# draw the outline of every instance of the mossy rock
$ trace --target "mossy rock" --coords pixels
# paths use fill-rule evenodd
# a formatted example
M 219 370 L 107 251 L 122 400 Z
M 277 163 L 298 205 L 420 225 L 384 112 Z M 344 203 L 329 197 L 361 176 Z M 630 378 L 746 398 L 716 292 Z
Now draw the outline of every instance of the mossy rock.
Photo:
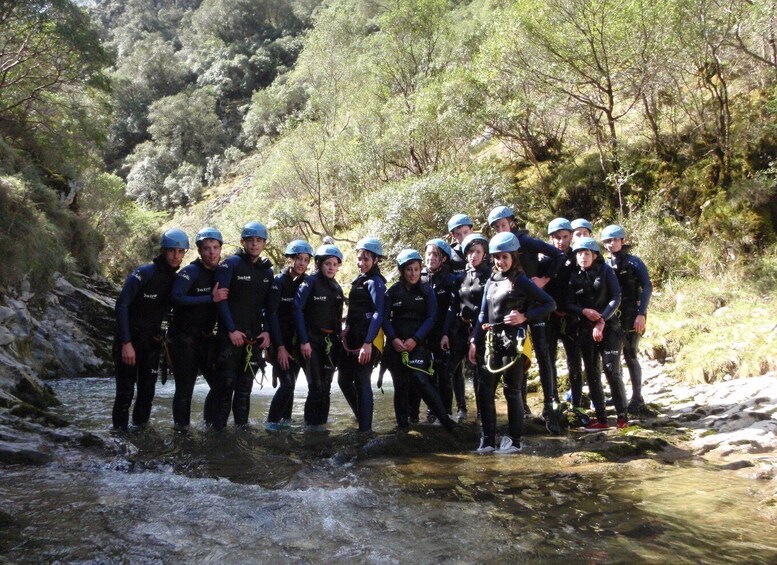
M 57 398 L 52 388 L 47 385 L 37 384 L 26 378 L 22 378 L 11 392 L 15 396 L 24 402 L 35 407 L 42 409 L 60 405 L 61 403 Z
M 47 426 L 59 428 L 68 426 L 69 422 L 62 418 L 25 402 L 21 402 L 16 404 L 11 408 L 10 413 L 14 416 L 21 418 L 27 418 Z

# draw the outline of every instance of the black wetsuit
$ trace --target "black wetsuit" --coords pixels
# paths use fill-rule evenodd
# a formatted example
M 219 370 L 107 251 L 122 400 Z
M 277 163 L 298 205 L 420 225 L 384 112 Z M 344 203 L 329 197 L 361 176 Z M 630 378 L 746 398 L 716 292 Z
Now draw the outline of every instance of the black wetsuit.
M 421 277 L 422 282 L 429 285 L 435 293 L 437 309 L 433 326 L 428 337 L 428 346 L 435 358 L 435 374 L 432 381 L 436 386 L 447 414 L 451 414 L 453 401 L 452 380 L 452 374 L 454 366 L 451 349 L 443 351 L 440 344 L 446 330 L 446 319 L 448 311 L 458 284 L 458 278 L 452 274 L 450 266 L 446 263 L 436 273 L 430 273 L 427 269 L 422 270 Z M 459 323 L 454 319 L 453 324 Z M 411 407 L 411 412 L 415 411 Z
M 340 333 L 344 299 L 342 288 L 335 280 L 327 278 L 319 271 L 306 277 L 300 286 L 294 304 L 294 318 L 300 344 L 310 343 L 312 350 L 311 359 L 303 359 L 303 367 L 308 383 L 308 394 L 305 405 L 304 415 L 305 423 L 311 426 L 319 426 L 327 423 L 329 414 L 331 383 L 342 347 Z
M 338 384 L 359 422 L 359 431 L 370 431 L 372 427 L 373 411 L 373 396 L 371 380 L 372 371 L 380 361 L 381 352 L 373 345 L 371 358 L 367 364 L 361 365 L 358 361 L 358 352 L 364 344 L 372 344 L 381 329 L 384 313 L 385 281 L 376 264 L 368 273 L 360 274 L 352 281 L 348 301 L 348 310 L 346 320 L 345 350 L 340 360 L 338 371 Z
M 137 383 L 137 398 L 133 409 L 132 420 L 134 425 L 145 425 L 149 420 L 154 397 L 163 338 L 161 326 L 171 307 L 170 292 L 176 271 L 168 265 L 163 255 L 159 255 L 153 261 L 134 270 L 127 278 L 116 302 L 117 330 L 113 344 L 113 353 L 116 375 L 116 393 L 112 414 L 113 428 L 127 429 L 129 421 L 129 411 Z M 131 342 L 137 356 L 135 366 L 129 366 L 122 361 L 121 354 L 122 344 Z
M 495 391 L 501 375 L 505 398 L 507 402 L 509 434 L 514 443 L 519 442 L 523 431 L 524 405 L 521 386 L 524 370 L 523 341 L 528 324 L 533 320 L 542 319 L 555 309 L 555 303 L 549 295 L 539 288 L 525 275 L 519 273 L 513 282 L 501 273 L 494 273 L 486 284 L 479 314 L 472 338 L 477 346 L 484 337 L 483 323 L 500 324 L 492 330 L 492 344 L 490 349 L 486 341 L 485 353 L 493 372 L 487 367 L 481 373 L 479 391 L 483 445 L 495 447 L 496 427 Z M 523 313 L 527 318 L 527 322 L 517 326 L 503 324 L 504 317 L 513 310 Z M 498 370 L 509 365 L 505 371 Z
M 619 252 L 608 258 L 607 264 L 611 266 L 617 276 L 621 289 L 620 322 L 624 333 L 623 342 L 623 356 L 629 372 L 632 389 L 632 393 L 628 408 L 636 410 L 644 403 L 641 392 L 642 378 L 642 372 L 638 357 L 638 348 L 641 335 L 634 330 L 634 322 L 638 315 L 646 316 L 648 306 L 652 292 L 652 286 L 647 268 L 639 258 L 629 253 L 629 247 L 624 245 Z
M 566 359 L 573 406 L 580 407 L 582 402 L 582 389 L 583 385 L 582 362 L 578 341 L 578 317 L 567 315 L 566 305 L 570 275 L 577 269 L 575 253 L 570 250 L 565 255 L 565 261 L 558 270 L 556 276 L 547 283 L 544 290 L 553 297 L 557 305 L 556 311 L 549 317 L 546 327 L 546 332 L 553 375 L 553 382 L 557 384 L 557 373 L 556 364 L 558 349 L 558 341 L 561 340 L 566 354 Z M 540 269 L 548 266 L 549 258 L 543 257 L 540 263 Z
M 279 387 L 275 393 L 271 402 L 268 414 L 267 421 L 271 423 L 279 423 L 283 419 L 290 420 L 292 413 L 294 393 L 298 376 L 301 369 L 300 364 L 300 359 L 293 315 L 294 301 L 300 285 L 304 279 L 304 275 L 294 278 L 290 268 L 286 267 L 275 277 L 268 300 L 268 313 L 272 343 L 271 359 L 273 366 L 273 380 L 279 382 Z M 289 355 L 288 369 L 283 370 L 278 362 L 278 350 L 282 345 Z
M 456 373 L 462 366 L 469 350 L 469 340 L 472 335 L 475 323 L 479 315 L 485 286 L 491 274 L 491 266 L 485 257 L 483 262 L 475 269 L 468 267 L 464 274 L 458 281 L 458 289 L 454 294 L 446 320 L 445 332 L 449 337 L 452 358 L 456 368 L 454 372 L 454 391 L 458 405 L 457 409 L 466 413 L 466 402 L 464 398 L 463 378 L 461 384 L 461 390 L 457 390 L 459 385 L 456 379 Z M 476 404 L 480 403 L 477 394 L 479 386 L 479 365 L 473 367 L 473 382 L 476 398 Z M 482 351 L 478 353 L 482 356 Z
M 435 322 L 437 307 L 435 293 L 427 284 L 419 282 L 408 289 L 401 280 L 391 286 L 386 292 L 383 326 L 386 337 L 385 359 L 394 383 L 394 405 L 397 424 L 400 429 L 408 429 L 410 416 L 409 397 L 410 389 L 414 389 L 446 429 L 452 430 L 454 425 L 444 408 L 438 392 L 433 386 L 427 373 L 413 368 L 415 362 L 419 363 L 421 369 L 428 370 L 428 365 L 424 361 L 432 355 L 427 345 L 427 337 Z M 412 338 L 416 343 L 416 347 L 407 357 L 407 363 L 403 362 L 403 355 L 394 349 L 392 342 L 396 338 L 404 340 Z
M 461 243 L 456 242 L 451 246 L 452 254 L 448 262 L 450 268 L 450 272 L 456 277 L 459 278 L 463 275 L 467 268 L 467 259 L 461 248 Z
M 521 247 L 520 261 L 525 275 L 530 279 L 534 277 L 544 276 L 553 279 L 565 261 L 565 256 L 561 251 L 548 243 L 532 237 L 524 230 L 513 229 L 513 232 L 519 240 Z M 548 342 L 546 332 L 546 325 L 547 317 L 531 321 L 529 324 L 534 352 L 537 361 L 544 402 L 544 412 L 551 410 L 553 401 L 558 402 L 558 392 L 554 377 L 554 372 L 551 362 L 550 348 Z M 526 402 L 527 383 L 525 374 L 522 383 L 523 400 Z M 540 254 L 549 258 L 540 273 Z
M 176 426 L 188 426 L 190 423 L 192 395 L 197 375 L 200 371 L 211 388 L 205 402 L 204 419 L 209 425 L 215 422 L 215 359 L 217 351 L 217 344 L 213 332 L 217 319 L 217 308 L 212 296 L 215 274 L 215 270 L 207 269 L 199 258 L 179 271 L 172 286 L 173 318 L 168 332 L 175 384 L 175 392 L 173 400 L 173 418 Z
M 571 316 L 577 317 L 579 322 L 579 341 L 590 395 L 599 421 L 606 422 L 606 411 L 603 390 L 601 384 L 601 362 L 610 388 L 617 413 L 626 416 L 625 391 L 621 377 L 621 350 L 622 330 L 616 313 L 621 300 L 621 290 L 615 273 L 598 254 L 590 269 L 584 270 L 579 267 L 571 274 L 567 299 L 567 310 Z M 588 308 L 596 310 L 606 320 L 604 328 L 602 341 L 596 342 L 593 338 L 593 331 L 595 324 L 583 315 L 583 310 Z
M 262 352 L 254 343 L 258 336 L 268 329 L 265 324 L 265 314 L 268 303 L 269 291 L 273 282 L 273 271 L 269 260 L 260 257 L 255 263 L 243 250 L 227 258 L 216 270 L 215 282 L 222 288 L 229 288 L 229 299 L 218 303 L 219 319 L 218 337 L 219 349 L 217 360 L 218 416 L 214 424 L 217 429 L 226 427 L 231 409 L 236 425 L 247 425 L 250 408 L 250 396 L 254 380 L 253 360 L 261 360 Z M 229 333 L 237 329 L 245 334 L 247 343 L 237 348 L 230 342 Z

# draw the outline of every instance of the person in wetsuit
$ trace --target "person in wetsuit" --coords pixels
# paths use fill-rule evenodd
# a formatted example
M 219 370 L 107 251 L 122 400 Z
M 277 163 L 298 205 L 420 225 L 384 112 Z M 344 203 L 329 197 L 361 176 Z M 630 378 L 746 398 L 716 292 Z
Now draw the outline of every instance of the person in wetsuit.
M 607 263 L 614 271 L 618 279 L 621 289 L 620 322 L 623 332 L 623 356 L 628 369 L 632 388 L 631 398 L 627 407 L 628 413 L 637 414 L 644 410 L 645 404 L 641 391 L 642 385 L 642 371 L 638 357 L 638 349 L 640 338 L 645 333 L 647 310 L 652 292 L 652 286 L 648 271 L 644 263 L 637 256 L 630 254 L 630 246 L 625 244 L 626 231 L 619 225 L 611 225 L 604 228 L 601 235 L 602 242 L 609 254 Z
M 545 242 L 532 237 L 524 230 L 516 229 L 514 212 L 508 206 L 497 206 L 488 214 L 488 222 L 495 233 L 513 232 L 520 244 L 521 265 L 524 272 L 539 288 L 543 288 L 554 277 L 565 260 L 565 256 L 560 250 Z M 561 430 L 559 418 L 559 397 L 550 358 L 549 346 L 546 335 L 546 319 L 535 319 L 529 323 L 533 348 L 538 366 L 544 402 L 542 414 L 547 430 L 553 434 L 559 434 Z M 550 258 L 541 274 L 539 267 L 539 254 Z M 526 374 L 523 374 L 524 382 L 522 386 L 523 399 L 526 404 Z M 528 404 L 524 405 L 524 411 L 528 410 Z
M 132 414 L 132 423 L 136 426 L 144 426 L 149 421 L 155 392 L 160 356 L 164 338 L 161 327 L 171 308 L 170 291 L 177 271 L 189 246 L 188 236 L 180 229 L 175 228 L 164 232 L 160 244 L 161 252 L 152 262 L 137 268 L 126 279 L 116 303 L 117 329 L 114 337 L 112 350 L 115 367 L 116 393 L 112 413 L 113 429 L 127 430 L 129 422 L 129 411 L 137 387 L 137 397 Z
M 573 245 L 578 267 L 570 276 L 566 307 L 569 315 L 578 318 L 578 337 L 591 399 L 596 413 L 596 419 L 585 427 L 585 431 L 597 431 L 609 428 L 603 391 L 601 383 L 601 359 L 617 413 L 617 426 L 621 428 L 627 426 L 625 392 L 621 376 L 621 345 L 622 331 L 616 313 L 621 301 L 621 290 L 615 273 L 603 260 L 598 244 L 591 238 L 580 238 Z
M 431 352 L 427 346 L 427 338 L 434 325 L 437 307 L 435 294 L 431 287 L 421 281 L 421 256 L 416 250 L 405 249 L 396 257 L 401 279 L 386 291 L 383 325 L 387 344 L 385 355 L 386 363 L 394 384 L 394 406 L 398 430 L 408 430 L 410 417 L 409 394 L 411 388 L 415 389 L 441 424 L 449 431 L 453 431 L 456 425 L 448 415 L 439 396 L 430 379 L 435 369 Z
M 335 245 L 326 244 L 319 247 L 314 253 L 315 269 L 313 274 L 306 276 L 299 288 L 295 300 L 293 313 L 299 341 L 304 370 L 308 384 L 308 395 L 305 403 L 304 414 L 305 424 L 313 431 L 327 424 L 329 416 L 331 383 L 342 345 L 340 331 L 342 321 L 344 298 L 342 289 L 335 279 L 343 258 L 341 251 Z
M 462 247 L 468 261 L 464 274 L 458 281 L 458 286 L 454 294 L 446 319 L 443 341 L 447 339 L 448 343 L 442 343 L 442 348 L 449 347 L 453 353 L 453 362 L 459 366 L 463 365 L 462 361 L 469 356 L 469 340 L 480 311 L 484 288 L 491 274 L 491 267 L 488 252 L 488 239 L 480 233 L 472 233 L 463 240 Z M 479 414 L 479 401 L 478 396 L 480 363 L 472 365 L 473 386 L 475 393 L 475 399 Z M 466 417 L 466 405 L 464 405 L 464 414 L 459 410 L 457 417 L 458 421 L 463 421 Z M 478 351 L 479 357 L 482 361 L 482 351 Z
M 466 237 L 473 233 L 473 222 L 467 214 L 459 213 L 450 218 L 447 225 L 448 232 L 453 241 L 451 247 L 452 253 L 449 263 L 452 274 L 460 280 L 465 274 L 468 263 L 467 256 L 463 243 Z M 467 356 L 468 348 L 466 339 L 457 339 L 452 341 L 451 345 L 452 365 L 452 387 L 457 409 L 456 420 L 460 422 L 466 420 L 467 414 L 464 373 L 464 360 Z M 464 333 L 457 316 L 450 321 L 451 326 L 448 330 L 461 337 Z
M 219 317 L 218 337 L 219 349 L 217 360 L 217 415 L 213 425 L 217 430 L 226 427 L 231 410 L 236 426 L 247 426 L 250 407 L 250 396 L 255 377 L 256 365 L 263 369 L 262 351 L 270 346 L 270 336 L 265 315 L 268 304 L 269 292 L 273 282 L 273 272 L 271 262 L 261 256 L 268 238 L 267 228 L 259 222 L 253 221 L 246 224 L 241 231 L 241 251 L 225 259 L 216 271 L 215 282 L 222 288 L 229 288 L 228 299 L 218 303 Z
M 449 341 L 445 340 L 446 347 L 443 349 L 443 339 L 445 331 L 446 318 L 455 289 L 458 285 L 457 277 L 452 274 L 449 263 L 453 253 L 450 246 L 442 239 L 437 238 L 428 241 L 424 248 L 425 266 L 421 273 L 421 281 L 431 287 L 435 294 L 437 310 L 434 323 L 428 337 L 429 348 L 435 360 L 435 374 L 432 381 L 436 386 L 447 414 L 451 414 L 453 401 L 452 380 L 453 364 Z M 427 413 L 427 422 L 432 423 L 437 419 L 432 410 Z
M 566 354 L 566 361 L 572 400 L 572 411 L 581 424 L 588 424 L 588 417 L 582 406 L 582 390 L 583 384 L 582 363 L 577 336 L 577 317 L 567 315 L 566 306 L 567 295 L 570 276 L 577 267 L 575 253 L 571 250 L 572 226 L 567 218 L 556 218 L 549 223 L 547 230 L 551 243 L 565 255 L 565 260 L 554 278 L 549 281 L 544 290 L 552 296 L 557 306 L 556 310 L 549 318 L 546 328 L 554 380 L 557 384 L 556 365 L 559 339 L 562 343 Z M 540 269 L 544 268 L 550 259 L 544 256 L 540 262 Z
M 284 254 L 287 259 L 287 264 L 275 278 L 268 298 L 268 313 L 272 345 L 270 358 L 273 366 L 273 384 L 279 383 L 270 405 L 265 427 L 269 432 L 290 427 L 292 413 L 294 393 L 298 376 L 301 369 L 293 313 L 295 298 L 300 285 L 303 281 L 314 252 L 312 246 L 304 240 L 294 240 L 287 245 Z
M 381 242 L 373 237 L 364 237 L 356 245 L 359 274 L 352 282 L 348 300 L 348 308 L 343 337 L 344 350 L 338 369 L 338 384 L 359 423 L 359 431 L 368 432 L 372 430 L 373 408 L 373 396 L 371 376 L 374 368 L 379 364 L 383 343 L 373 344 L 376 339 L 383 340 L 382 326 L 386 288 L 385 279 L 380 272 L 378 262 L 383 256 L 383 248 Z
M 555 303 L 551 297 L 536 285 L 523 273 L 518 252 L 520 245 L 518 238 L 509 231 L 496 234 L 489 243 L 489 251 L 494 261 L 494 270 L 485 287 L 477 322 L 470 340 L 469 361 L 475 364 L 478 360 L 478 345 L 484 339 L 485 370 L 481 372 L 480 393 L 481 426 L 482 430 L 480 444 L 476 451 L 482 453 L 512 454 L 521 450 L 521 439 L 523 428 L 523 405 L 521 383 L 523 379 L 524 365 L 523 345 L 529 321 L 543 318 L 555 309 Z M 507 404 L 509 435 L 504 436 L 496 450 L 496 424 L 495 391 L 501 376 Z
M 176 430 L 185 430 L 190 424 L 192 394 L 198 373 L 202 374 L 211 388 L 205 400 L 204 419 L 207 425 L 215 422 L 215 361 L 217 345 L 213 331 L 217 321 L 217 303 L 227 299 L 229 289 L 217 287 L 214 283 L 216 269 L 220 263 L 223 237 L 220 231 L 208 226 L 196 234 L 195 241 L 199 257 L 178 272 L 172 287 L 173 316 L 168 333 L 175 386 L 173 401 L 173 419 Z

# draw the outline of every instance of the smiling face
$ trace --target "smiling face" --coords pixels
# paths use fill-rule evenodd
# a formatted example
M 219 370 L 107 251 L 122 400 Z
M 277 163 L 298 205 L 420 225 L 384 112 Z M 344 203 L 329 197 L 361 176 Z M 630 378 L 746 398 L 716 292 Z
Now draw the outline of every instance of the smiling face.
M 291 262 L 290 269 L 292 273 L 296 278 L 306 273 L 311 259 L 311 256 L 307 253 L 298 253 L 291 258 Z
M 435 272 L 441 268 L 443 263 L 443 255 L 439 248 L 435 245 L 428 245 L 425 249 L 425 262 L 427 269 L 431 272 Z
M 180 266 L 183 260 L 186 250 L 174 248 L 163 248 L 162 253 L 165 261 L 172 269 L 177 270 Z
M 420 281 L 421 273 L 421 263 L 417 260 L 413 260 L 402 267 L 401 274 L 403 282 L 407 285 L 415 285 Z
M 212 270 L 216 268 L 220 262 L 221 256 L 222 244 L 218 240 L 210 238 L 199 241 L 198 250 L 202 263 L 207 269 Z
M 595 253 L 590 250 L 586 249 L 579 249 L 576 253 L 576 257 L 578 265 L 583 269 L 589 269 L 592 265 L 595 259 Z
M 374 254 L 364 249 L 360 249 L 357 254 L 357 266 L 359 270 L 362 274 L 369 272 L 375 264 L 376 260 Z
M 569 230 L 559 230 L 550 234 L 550 238 L 551 242 L 555 247 L 565 253 L 570 247 L 572 234 Z
M 335 257 L 329 256 L 321 263 L 320 268 L 321 273 L 328 279 L 333 279 L 339 269 L 340 265 L 340 261 Z
M 497 270 L 502 273 L 509 271 L 513 264 L 513 255 L 509 252 L 500 252 L 493 255 L 494 262 Z
M 467 258 L 468 262 L 472 268 L 476 268 L 481 265 L 484 259 L 485 255 L 485 249 L 482 243 L 471 243 L 468 249 Z

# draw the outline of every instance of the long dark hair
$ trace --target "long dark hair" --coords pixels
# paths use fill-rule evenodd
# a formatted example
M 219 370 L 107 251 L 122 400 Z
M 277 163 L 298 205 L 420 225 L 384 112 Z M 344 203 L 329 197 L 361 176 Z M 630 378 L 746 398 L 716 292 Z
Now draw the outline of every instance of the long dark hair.
M 525 273 L 520 258 L 521 254 L 520 250 L 510 252 L 512 259 L 512 261 L 510 269 L 504 273 L 504 277 L 511 281 L 514 286 L 518 276 Z M 495 263 L 492 271 L 495 273 L 499 272 Z

